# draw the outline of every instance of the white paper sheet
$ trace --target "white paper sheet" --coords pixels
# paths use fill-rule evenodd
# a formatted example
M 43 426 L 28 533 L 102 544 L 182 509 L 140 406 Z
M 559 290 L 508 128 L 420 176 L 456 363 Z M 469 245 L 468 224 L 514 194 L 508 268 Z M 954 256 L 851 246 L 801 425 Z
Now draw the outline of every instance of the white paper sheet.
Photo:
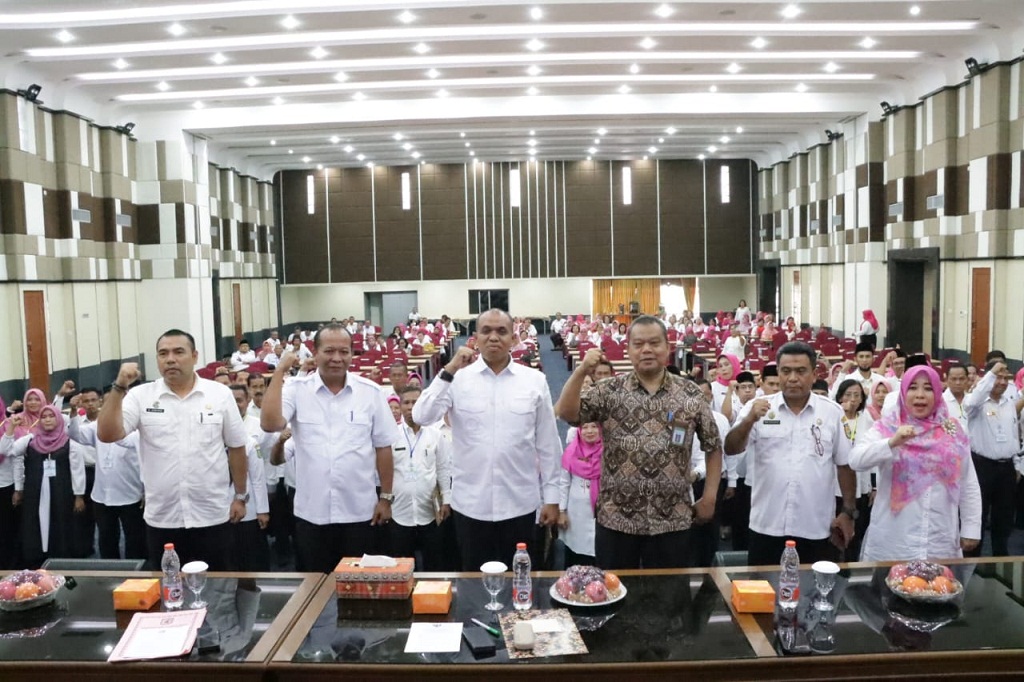
M 139 612 L 134 615 L 130 624 L 108 659 L 109 662 L 156 659 L 180 656 L 190 652 L 195 641 L 198 630 L 205 618 L 206 608 L 174 612 L 158 613 Z
M 529 621 L 535 634 L 555 632 L 560 632 L 562 629 L 561 625 L 557 619 L 545 618 L 547 619 L 534 619 Z
M 405 653 L 452 653 L 460 651 L 463 625 L 460 621 L 453 623 L 412 623 L 405 649 Z
M 364 568 L 390 568 L 398 565 L 397 559 L 384 555 L 372 555 L 364 554 L 358 565 Z

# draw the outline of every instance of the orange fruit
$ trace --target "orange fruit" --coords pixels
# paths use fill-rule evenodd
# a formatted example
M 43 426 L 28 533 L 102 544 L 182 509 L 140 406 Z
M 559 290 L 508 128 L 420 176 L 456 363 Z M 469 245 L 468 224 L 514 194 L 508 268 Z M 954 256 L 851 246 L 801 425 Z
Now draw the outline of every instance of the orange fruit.
M 615 591 L 620 588 L 621 582 L 617 575 L 613 574 L 615 573 L 606 572 L 604 580 L 607 590 L 611 591 Z
M 954 583 L 944 576 L 939 575 L 933 579 L 930 584 L 930 588 L 934 591 L 941 594 L 950 594 L 956 591 Z
M 919 592 L 929 588 L 929 583 L 922 578 L 915 576 L 908 576 L 902 583 L 902 588 L 908 592 Z
M 40 595 L 41 593 L 39 586 L 34 583 L 28 582 L 30 583 L 23 583 L 17 587 L 15 595 L 17 600 L 33 598 Z

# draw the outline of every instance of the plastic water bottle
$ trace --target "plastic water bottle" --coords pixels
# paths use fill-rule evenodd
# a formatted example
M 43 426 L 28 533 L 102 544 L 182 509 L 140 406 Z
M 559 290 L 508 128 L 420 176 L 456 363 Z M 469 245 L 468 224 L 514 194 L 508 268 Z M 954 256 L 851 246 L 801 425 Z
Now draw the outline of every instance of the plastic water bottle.
M 513 605 L 516 610 L 529 610 L 532 606 L 531 560 L 525 543 L 518 543 L 513 560 L 513 581 L 512 585 Z
M 164 547 L 164 552 L 161 563 L 161 568 L 163 573 L 162 582 L 162 598 L 165 609 L 172 610 L 181 608 L 184 602 L 182 579 L 180 572 L 180 561 L 172 543 L 166 543 Z
M 783 609 L 794 609 L 798 606 L 800 589 L 799 558 L 794 540 L 787 540 L 785 549 L 781 556 L 778 600 L 779 606 Z

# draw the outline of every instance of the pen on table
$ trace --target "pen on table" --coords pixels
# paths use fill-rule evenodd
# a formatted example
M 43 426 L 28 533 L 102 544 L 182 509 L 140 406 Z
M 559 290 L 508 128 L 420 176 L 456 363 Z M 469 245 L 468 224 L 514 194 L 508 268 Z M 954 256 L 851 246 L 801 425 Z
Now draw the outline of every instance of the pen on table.
M 500 631 L 495 628 L 489 626 L 485 624 L 479 620 L 475 618 L 471 618 L 471 621 L 475 624 L 483 628 L 493 636 L 497 637 L 500 636 Z

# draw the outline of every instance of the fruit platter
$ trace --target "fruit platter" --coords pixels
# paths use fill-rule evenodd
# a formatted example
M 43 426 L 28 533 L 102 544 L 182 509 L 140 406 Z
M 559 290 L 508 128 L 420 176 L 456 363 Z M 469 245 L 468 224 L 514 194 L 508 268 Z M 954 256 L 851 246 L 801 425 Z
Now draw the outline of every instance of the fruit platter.
M 24 570 L 5 577 L 0 582 L 0 610 L 9 611 L 24 611 L 51 603 L 65 583 L 63 576 L 50 573 L 45 570 Z
M 895 565 L 891 567 L 885 581 L 892 592 L 908 601 L 920 603 L 948 603 L 963 595 L 963 586 L 955 577 L 950 568 L 939 564 L 918 560 Z
M 578 565 L 568 568 L 550 588 L 550 595 L 553 600 L 571 606 L 596 607 L 609 605 L 621 600 L 626 596 L 627 590 L 616 575 L 593 566 L 583 566 Z

